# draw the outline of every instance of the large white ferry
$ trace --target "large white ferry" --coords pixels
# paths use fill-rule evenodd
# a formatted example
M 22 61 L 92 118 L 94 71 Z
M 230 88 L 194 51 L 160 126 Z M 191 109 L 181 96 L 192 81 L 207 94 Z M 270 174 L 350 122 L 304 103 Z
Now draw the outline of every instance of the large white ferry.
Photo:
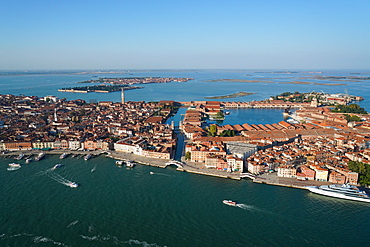
M 318 187 L 316 186 L 306 186 L 307 189 L 314 193 L 315 193 L 327 196 L 345 199 L 366 202 L 370 202 L 370 197 L 366 192 L 361 190 L 357 187 L 353 185 L 347 184 L 334 184 L 330 185 L 323 185 Z

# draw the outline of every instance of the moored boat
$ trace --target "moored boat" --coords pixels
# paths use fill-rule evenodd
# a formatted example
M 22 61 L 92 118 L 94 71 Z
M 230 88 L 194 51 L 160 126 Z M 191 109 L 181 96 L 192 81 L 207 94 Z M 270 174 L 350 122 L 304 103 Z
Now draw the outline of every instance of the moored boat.
M 314 193 L 331 197 L 339 198 L 343 199 L 359 201 L 366 202 L 370 202 L 370 197 L 365 191 L 361 190 L 356 186 L 348 184 L 331 184 L 333 185 L 311 186 L 306 186 L 306 188 L 310 191 Z
M 28 164 L 33 160 L 31 158 L 27 158 L 25 162 L 27 164 Z
M 230 206 L 237 206 L 237 203 L 235 201 L 229 200 L 223 200 L 223 203 Z
M 126 160 L 126 166 L 129 167 L 134 167 L 135 165 L 136 164 L 132 161 L 128 160 L 127 162 Z
M 38 161 L 42 159 L 45 155 L 46 154 L 42 152 L 38 154 L 39 155 L 35 157 L 35 161 Z
M 60 155 L 60 159 L 63 159 L 67 157 L 68 155 L 68 153 L 64 153 Z
M 14 159 L 19 160 L 23 159 L 24 156 L 26 156 L 22 153 L 20 154 Z
M 88 155 L 84 156 L 84 160 L 86 161 L 90 159 L 92 156 L 91 154 L 86 154 Z
M 122 166 L 124 162 L 119 160 L 118 160 L 115 162 L 117 166 Z

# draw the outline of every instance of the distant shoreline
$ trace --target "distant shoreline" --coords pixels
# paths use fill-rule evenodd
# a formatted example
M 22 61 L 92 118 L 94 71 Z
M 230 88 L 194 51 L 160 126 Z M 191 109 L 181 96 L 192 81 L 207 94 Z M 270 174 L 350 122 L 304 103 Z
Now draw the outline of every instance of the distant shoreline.
M 267 80 L 254 80 L 236 79 L 215 79 L 213 80 L 205 80 L 205 82 L 234 82 L 253 83 L 269 83 L 288 84 L 309 84 L 318 85 L 333 86 L 346 85 L 348 84 L 340 83 L 322 83 L 312 82 L 296 81 L 278 82 L 271 81 Z
M 247 96 L 255 94 L 256 93 L 241 92 L 237 92 L 239 93 L 229 94 L 231 95 L 217 96 L 211 96 L 205 97 L 203 98 L 210 99 L 220 99 L 233 98 Z

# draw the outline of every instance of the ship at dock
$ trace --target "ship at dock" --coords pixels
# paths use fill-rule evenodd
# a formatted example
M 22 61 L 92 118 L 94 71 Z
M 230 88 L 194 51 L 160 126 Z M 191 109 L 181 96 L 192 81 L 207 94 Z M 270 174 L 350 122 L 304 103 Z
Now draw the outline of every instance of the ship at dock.
M 42 152 L 40 153 L 34 158 L 36 162 L 37 161 L 40 161 L 45 155 L 46 154 Z
M 135 164 L 133 161 L 129 160 L 127 161 L 126 162 L 126 166 L 130 168 L 132 168 L 136 165 Z
M 19 160 L 23 159 L 24 156 L 26 156 L 22 153 L 20 154 L 14 159 Z
M 88 154 L 84 156 L 84 160 L 86 161 L 92 158 L 92 155 L 90 154 Z
M 344 199 L 351 200 L 366 202 L 370 202 L 370 196 L 364 191 L 353 185 L 347 184 L 341 184 L 343 185 L 336 184 L 332 184 L 332 185 L 312 186 L 306 186 L 307 189 L 312 192 L 318 194 L 332 197 Z
M 63 153 L 60 155 L 60 159 L 63 159 L 67 157 L 68 155 L 68 153 Z

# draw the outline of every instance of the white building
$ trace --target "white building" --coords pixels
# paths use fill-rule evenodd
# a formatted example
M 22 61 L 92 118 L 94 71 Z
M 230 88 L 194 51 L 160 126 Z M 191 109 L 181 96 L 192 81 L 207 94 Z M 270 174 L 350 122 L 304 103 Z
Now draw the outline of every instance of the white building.
M 69 149 L 72 150 L 76 150 L 80 149 L 81 145 L 80 141 L 73 140 L 69 140 Z
M 228 142 L 227 144 L 226 142 L 226 147 L 227 153 L 232 154 L 234 156 L 244 160 L 253 154 L 257 151 L 257 145 L 249 144 L 250 143 L 232 142 Z

